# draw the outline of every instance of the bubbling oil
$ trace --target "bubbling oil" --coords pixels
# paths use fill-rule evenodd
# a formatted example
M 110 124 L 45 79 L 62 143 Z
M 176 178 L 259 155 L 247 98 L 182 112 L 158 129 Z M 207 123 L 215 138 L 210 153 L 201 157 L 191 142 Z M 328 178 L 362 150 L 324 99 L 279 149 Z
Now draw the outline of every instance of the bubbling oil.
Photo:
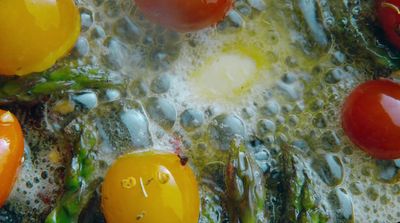
M 216 27 L 189 34 L 177 34 L 151 24 L 137 11 L 132 1 L 118 0 L 80 0 L 79 4 L 82 18 L 82 34 L 70 58 L 62 63 L 92 64 L 108 71 L 109 75 L 126 83 L 127 89 L 108 89 L 106 93 L 97 91 L 72 93 L 88 94 L 97 101 L 89 106 L 72 96 L 63 99 L 78 104 L 72 114 L 83 113 L 93 119 L 102 141 L 98 153 L 99 158 L 110 165 L 118 155 L 138 149 L 149 148 L 174 151 L 182 147 L 195 157 L 197 148 L 226 151 L 227 142 L 238 135 L 246 141 L 255 136 L 265 143 L 263 148 L 250 151 L 261 169 L 267 174 L 274 169 L 273 153 L 279 150 L 279 145 L 283 142 L 291 145 L 292 152 L 300 161 L 295 165 L 311 177 L 313 190 L 327 208 L 332 222 L 395 222 L 400 220 L 399 201 L 396 197 L 400 192 L 398 185 L 389 183 L 397 182 L 400 166 L 395 163 L 378 163 L 350 144 L 340 127 L 340 107 L 347 93 L 356 85 L 370 78 L 368 61 L 348 59 L 339 44 L 330 39 L 331 6 L 324 1 L 319 5 L 312 1 L 312 7 L 307 6 L 307 1 L 300 1 L 300 6 L 294 1 L 236 1 L 235 7 L 226 20 Z M 37 145 L 43 152 L 35 168 L 31 168 L 28 157 L 10 203 L 14 205 L 28 201 L 35 201 L 40 193 L 60 191 L 60 186 L 42 178 L 45 171 L 64 168 L 68 162 L 53 163 L 55 157 L 69 157 L 63 150 L 47 144 L 47 138 Z M 34 212 L 46 213 L 55 203 L 31 202 L 16 211 L 23 216 L 29 216 Z M 47 121 L 53 126 L 59 121 L 58 117 Z M 219 199 L 210 196 L 202 198 L 210 202 Z M 299 16 L 299 11 L 308 13 L 304 19 Z M 28 141 L 40 135 L 32 134 L 27 136 Z M 96 175 L 104 175 L 104 169 L 98 169 Z M 40 217 L 33 217 L 29 222 L 39 221 Z M 202 161 L 193 160 L 194 164 L 202 165 Z M 317 6 L 324 14 L 315 13 Z

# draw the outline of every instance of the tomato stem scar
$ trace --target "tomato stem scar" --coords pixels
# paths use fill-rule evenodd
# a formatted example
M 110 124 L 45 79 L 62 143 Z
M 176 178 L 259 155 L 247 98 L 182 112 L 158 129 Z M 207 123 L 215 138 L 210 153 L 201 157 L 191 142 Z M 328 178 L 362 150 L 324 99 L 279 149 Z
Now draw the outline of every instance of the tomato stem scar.
M 189 159 L 187 156 L 180 154 L 178 156 L 180 160 L 181 165 L 184 166 L 186 165 Z

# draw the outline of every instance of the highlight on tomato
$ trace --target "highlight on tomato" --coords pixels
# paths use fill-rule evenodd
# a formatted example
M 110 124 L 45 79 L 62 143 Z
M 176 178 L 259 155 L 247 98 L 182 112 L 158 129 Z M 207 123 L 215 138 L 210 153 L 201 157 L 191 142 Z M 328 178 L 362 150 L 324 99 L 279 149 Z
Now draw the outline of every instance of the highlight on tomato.
M 199 30 L 216 24 L 222 20 L 231 8 L 233 3 L 233 0 L 214 0 L 212 1 L 198 0 L 134 0 L 140 11 L 150 20 L 167 28 L 181 32 L 187 32 Z
M 73 47 L 80 34 L 80 16 L 79 11 L 73 0 L 0 0 L 0 75 L 24 75 L 36 72 L 44 71 L 54 65 L 56 61 L 68 53 Z
M 11 113 L 7 111 L 0 110 L 0 186 L 0 207 L 2 207 L 6 201 L 9 195 L 12 190 L 14 184 L 20 167 L 22 163 L 23 156 L 24 150 L 24 140 L 22 131 L 19 122 L 15 116 Z
M 372 156 L 378 159 L 396 159 L 400 158 L 400 84 L 386 79 L 378 79 L 365 82 L 354 89 L 345 101 L 342 111 L 342 125 L 345 133 L 353 143 Z

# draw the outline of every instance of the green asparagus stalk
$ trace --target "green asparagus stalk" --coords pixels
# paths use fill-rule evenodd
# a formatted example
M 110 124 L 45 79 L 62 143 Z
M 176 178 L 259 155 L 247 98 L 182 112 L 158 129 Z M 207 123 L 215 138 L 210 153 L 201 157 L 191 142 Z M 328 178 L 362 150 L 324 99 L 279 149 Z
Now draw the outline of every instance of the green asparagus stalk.
M 47 218 L 45 222 L 48 223 L 77 223 L 81 212 L 89 201 L 102 179 L 92 176 L 95 168 L 94 154 L 93 153 L 97 143 L 97 137 L 92 129 L 86 123 L 81 125 L 82 130 L 78 141 L 76 142 L 70 167 L 66 178 L 65 191 L 62 197 L 59 201 L 56 207 Z
M 392 70 L 398 70 L 400 67 L 400 52 L 390 48 L 390 44 L 381 45 L 377 43 L 386 40 L 381 34 L 381 32 L 374 17 L 374 1 L 371 0 L 367 1 L 323 1 L 311 0 L 313 1 L 297 0 L 291 0 L 294 9 L 293 11 L 302 24 L 302 30 L 305 26 L 309 31 L 314 29 L 306 20 L 310 12 L 315 12 L 315 21 L 314 26 L 322 26 L 319 31 L 320 35 L 324 35 L 329 36 L 333 46 L 337 46 L 338 49 L 344 51 L 354 61 L 365 60 L 370 61 L 371 71 L 379 72 L 379 76 L 383 73 L 387 73 Z M 300 3 L 303 7 L 303 10 L 298 10 Z
M 375 5 L 374 1 L 363 1 L 356 3 L 348 3 L 351 5 L 342 5 L 338 7 L 336 5 L 330 7 L 334 16 L 338 21 L 338 25 L 335 26 L 330 30 L 337 40 L 337 43 L 341 44 L 341 48 L 345 49 L 351 55 L 356 55 L 357 57 L 364 58 L 370 61 L 374 61 L 376 65 L 379 65 L 385 68 L 389 68 L 393 70 L 396 70 L 400 68 L 400 57 L 399 53 L 384 46 L 377 43 L 379 39 L 381 43 L 385 38 L 382 36 L 375 18 L 374 5 Z M 354 11 L 358 6 L 359 8 L 359 14 Z M 346 23 L 339 21 L 346 19 Z M 350 49 L 349 46 L 353 46 Z
M 42 97 L 62 93 L 68 91 L 77 91 L 89 88 L 97 89 L 105 88 L 114 84 L 107 74 L 97 69 L 84 67 L 78 69 L 66 67 L 39 74 L 33 74 L 25 77 L 1 78 L 0 81 L 0 104 L 5 104 L 13 102 L 30 102 L 38 100 Z
M 280 163 L 281 172 L 279 179 L 278 187 L 280 187 L 280 197 L 282 204 L 280 214 L 275 215 L 280 217 L 277 222 L 318 223 L 325 223 L 329 221 L 329 217 L 326 213 L 325 209 L 318 203 L 315 195 L 311 187 L 313 184 L 305 172 L 297 170 L 294 158 L 290 153 L 288 149 L 284 147 L 281 152 Z
M 256 163 L 246 151 L 245 147 L 242 144 L 238 146 L 233 143 L 231 149 L 225 175 L 227 202 L 226 202 L 229 215 L 231 222 L 251 223 L 266 222 L 265 207 L 265 194 L 263 178 L 259 169 Z
M 201 212 L 200 216 L 199 223 L 220 223 L 227 222 L 228 220 L 224 209 L 222 205 L 222 201 L 221 197 L 217 194 L 214 193 L 211 189 L 206 186 L 202 186 L 204 187 L 201 187 Z

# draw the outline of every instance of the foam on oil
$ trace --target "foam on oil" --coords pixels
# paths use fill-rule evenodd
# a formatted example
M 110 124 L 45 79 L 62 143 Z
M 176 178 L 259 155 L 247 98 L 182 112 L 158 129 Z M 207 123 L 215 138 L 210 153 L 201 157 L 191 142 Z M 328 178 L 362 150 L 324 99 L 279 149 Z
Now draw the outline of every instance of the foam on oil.
M 162 97 L 173 103 L 178 116 L 186 109 L 191 108 L 207 112 L 210 119 L 222 113 L 235 114 L 243 119 L 248 133 L 264 137 L 258 128 L 260 123 L 273 122 L 276 126 L 275 132 L 265 136 L 266 141 L 272 136 L 282 140 L 293 141 L 308 134 L 318 140 L 309 153 L 298 155 L 303 160 L 299 164 L 307 170 L 315 184 L 314 189 L 323 202 L 330 207 L 328 194 L 337 188 L 343 188 L 349 193 L 352 200 L 356 222 L 397 222 L 400 218 L 399 208 L 400 202 L 396 197 L 400 192 L 396 186 L 375 181 L 372 174 L 362 169 L 375 168 L 374 161 L 351 146 L 351 154 L 344 152 L 349 143 L 342 134 L 338 122 L 341 102 L 349 89 L 364 79 L 363 70 L 354 69 L 352 74 L 349 69 L 360 65 L 348 62 L 338 65 L 332 62 L 332 55 L 335 51 L 334 46 L 323 48 L 316 46 L 311 50 L 318 51 L 315 55 L 308 54 L 296 43 L 300 38 L 291 17 L 292 9 L 281 1 L 268 1 L 268 7 L 263 11 L 245 19 L 245 27 L 223 30 L 209 29 L 187 36 L 176 38 L 170 33 L 172 40 L 167 52 L 173 52 L 171 57 L 162 53 L 163 48 L 157 46 L 158 42 L 163 42 L 162 35 L 156 35 L 157 29 L 145 28 L 149 24 L 136 14 L 132 1 L 87 1 L 79 1 L 83 13 L 91 15 L 93 25 L 81 35 L 89 41 L 90 55 L 79 59 L 78 64 L 93 63 L 112 70 L 126 81 L 134 81 L 140 78 L 147 86 L 155 76 L 165 74 L 171 76 L 171 88 L 167 93 L 158 94 L 150 91 L 142 98 L 133 95 L 130 99 L 139 100 L 144 104 L 148 97 Z M 18 181 L 11 200 L 17 206 L 21 206 L 28 213 L 48 208 L 52 204 L 45 204 L 46 198 L 36 201 L 39 194 L 60 191 L 60 185 L 51 183 L 58 180 L 56 174 L 52 177 L 46 177 L 45 171 L 66 167 L 62 164 L 53 162 L 56 156 L 67 156 L 61 148 L 52 147 L 45 143 L 40 143 L 36 146 L 45 152 L 37 153 L 40 158 L 36 164 L 26 162 Z M 332 152 L 340 158 L 344 166 L 344 179 L 338 186 L 332 187 L 326 185 L 312 169 L 312 161 Z M 166 129 L 146 115 L 153 140 L 152 148 L 163 150 L 175 150 L 171 144 L 177 132 L 182 131 L 179 121 L 170 129 Z M 338 132 L 340 151 L 333 152 L 322 149 L 326 140 L 319 140 L 323 134 L 331 131 Z M 347 69 L 348 78 L 336 85 L 325 82 L 325 74 L 338 67 Z M 110 165 L 115 157 L 115 148 L 108 144 L 104 144 L 98 157 Z M 317 119 L 321 113 L 330 115 L 327 124 Z M 311 105 L 319 99 L 323 101 L 320 109 L 314 110 Z M 131 23 L 124 23 L 126 17 L 143 30 L 136 32 Z M 131 29 L 127 36 L 120 28 L 121 24 Z M 154 69 L 151 65 L 155 60 L 162 69 Z M 27 137 L 40 139 L 40 133 L 35 133 Z M 113 126 L 115 120 L 110 119 L 108 125 Z M 206 123 L 200 131 L 208 128 Z M 179 49 L 179 53 L 175 54 L 175 49 Z

